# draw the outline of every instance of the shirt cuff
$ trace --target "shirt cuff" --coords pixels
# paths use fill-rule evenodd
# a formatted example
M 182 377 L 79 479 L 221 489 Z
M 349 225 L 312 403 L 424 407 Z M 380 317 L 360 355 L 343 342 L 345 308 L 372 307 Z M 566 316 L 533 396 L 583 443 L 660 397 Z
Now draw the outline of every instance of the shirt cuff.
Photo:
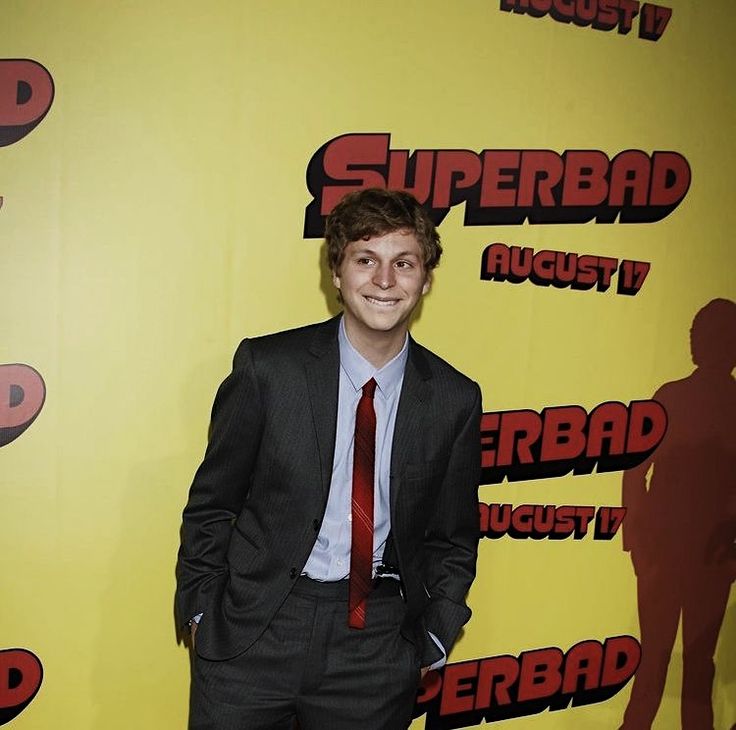
M 447 658 L 447 654 L 442 644 L 435 634 L 430 631 L 426 631 L 435 644 L 440 651 L 442 652 L 443 656 L 428 667 L 429 670 L 434 670 L 442 668 L 446 664 Z
M 196 615 L 188 622 L 189 627 L 190 626 L 194 623 L 198 624 L 200 621 L 204 613 L 200 613 Z

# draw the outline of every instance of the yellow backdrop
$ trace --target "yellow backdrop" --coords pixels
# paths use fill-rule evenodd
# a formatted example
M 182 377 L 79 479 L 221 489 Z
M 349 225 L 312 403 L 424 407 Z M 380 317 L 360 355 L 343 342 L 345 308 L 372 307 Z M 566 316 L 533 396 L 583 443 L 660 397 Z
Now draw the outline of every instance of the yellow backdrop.
M 736 10 L 730 0 L 666 0 L 673 14 L 659 41 L 639 37 L 637 17 L 628 35 L 502 10 L 500 1 L 440 2 L 240 1 L 13 2 L 0 8 L 0 54 L 7 59 L 33 59 L 50 71 L 56 93 L 46 117 L 22 139 L 0 148 L 0 364 L 23 363 L 41 373 L 46 391 L 43 408 L 28 429 L 0 449 L 0 648 L 28 648 L 43 663 L 43 683 L 33 702 L 9 724 L 14 728 L 185 728 L 189 660 L 175 640 L 173 613 L 174 568 L 181 510 L 205 442 L 211 401 L 239 339 L 327 318 L 333 303 L 324 282 L 319 239 L 303 239 L 307 163 L 331 138 L 350 133 L 390 133 L 392 149 L 501 149 L 602 150 L 611 158 L 622 150 L 673 150 L 688 159 L 693 181 L 680 206 L 657 223 L 463 225 L 464 205 L 453 207 L 440 227 L 446 254 L 412 333 L 481 384 L 486 412 L 649 399 L 660 385 L 692 371 L 687 333 L 695 313 L 713 297 L 736 298 L 734 97 Z M 469 596 L 475 615 L 449 661 L 481 658 L 638 633 L 635 576 L 619 535 L 608 541 L 483 539 L 477 580 Z M 480 280 L 481 253 L 492 242 L 650 262 L 650 274 L 636 296 Z M 620 506 L 621 472 L 483 485 L 479 498 L 486 503 Z M 714 704 L 717 729 L 736 723 L 736 604 L 732 595 L 716 653 Z M 523 728 L 617 728 L 631 685 L 604 702 L 507 722 Z M 679 727 L 680 660 L 678 639 L 655 729 Z M 6 386 L 0 404 L 8 414 L 14 397 Z

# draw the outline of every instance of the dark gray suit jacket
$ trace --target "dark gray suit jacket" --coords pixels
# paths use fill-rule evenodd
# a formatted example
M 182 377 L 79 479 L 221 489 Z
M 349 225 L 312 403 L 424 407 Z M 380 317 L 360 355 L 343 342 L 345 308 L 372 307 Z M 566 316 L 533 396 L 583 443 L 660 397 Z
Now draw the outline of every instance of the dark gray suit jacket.
M 220 386 L 213 407 L 210 438 L 204 459 L 195 476 L 183 515 L 182 538 L 177 567 L 176 613 L 182 627 L 199 612 L 205 613 L 197 632 L 197 652 L 208 659 L 228 659 L 246 650 L 265 629 L 301 573 L 316 540 L 324 514 L 331 477 L 335 441 L 339 370 L 337 318 L 322 323 L 241 342 L 235 354 L 232 372 Z M 449 651 L 470 614 L 464 599 L 474 577 L 479 529 L 477 491 L 480 475 L 480 392 L 477 385 L 411 339 L 393 440 L 390 481 L 391 534 L 408 608 L 402 633 L 417 644 L 423 665 L 439 658 L 436 647 L 426 637 L 429 629 Z

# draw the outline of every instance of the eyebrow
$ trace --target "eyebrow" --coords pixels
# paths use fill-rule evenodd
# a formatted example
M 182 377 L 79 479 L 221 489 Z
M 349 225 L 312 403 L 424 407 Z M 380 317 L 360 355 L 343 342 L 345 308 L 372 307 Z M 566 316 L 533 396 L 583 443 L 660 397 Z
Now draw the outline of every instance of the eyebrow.
M 413 257 L 419 259 L 420 257 L 417 253 L 409 251 L 403 251 L 398 253 L 394 256 L 392 258 L 396 259 L 400 258 Z M 365 248 L 366 249 L 361 249 L 354 252 L 354 255 L 365 255 L 378 256 L 377 252 L 373 249 Z

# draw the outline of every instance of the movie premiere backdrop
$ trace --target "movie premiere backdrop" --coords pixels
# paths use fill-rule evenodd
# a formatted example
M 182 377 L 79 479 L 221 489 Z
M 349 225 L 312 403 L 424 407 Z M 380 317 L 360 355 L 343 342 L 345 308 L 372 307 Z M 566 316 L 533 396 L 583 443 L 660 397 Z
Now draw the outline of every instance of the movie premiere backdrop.
M 560 729 L 632 727 L 730 729 L 736 722 L 736 600 L 729 595 L 735 564 L 736 472 L 734 169 L 736 10 L 731 0 L 484 0 L 358 3 L 335 0 L 52 2 L 2 3 L 0 35 L 0 724 L 15 728 L 185 728 L 190 661 L 177 641 L 173 615 L 174 570 L 181 510 L 206 440 L 210 404 L 240 339 L 328 318 L 338 310 L 322 251 L 323 218 L 345 192 L 369 185 L 410 189 L 439 222 L 445 254 L 413 328 L 413 335 L 480 383 L 483 393 L 480 564 L 469 599 L 474 615 L 442 671 L 430 673 L 417 699 L 413 730 L 481 727 Z

